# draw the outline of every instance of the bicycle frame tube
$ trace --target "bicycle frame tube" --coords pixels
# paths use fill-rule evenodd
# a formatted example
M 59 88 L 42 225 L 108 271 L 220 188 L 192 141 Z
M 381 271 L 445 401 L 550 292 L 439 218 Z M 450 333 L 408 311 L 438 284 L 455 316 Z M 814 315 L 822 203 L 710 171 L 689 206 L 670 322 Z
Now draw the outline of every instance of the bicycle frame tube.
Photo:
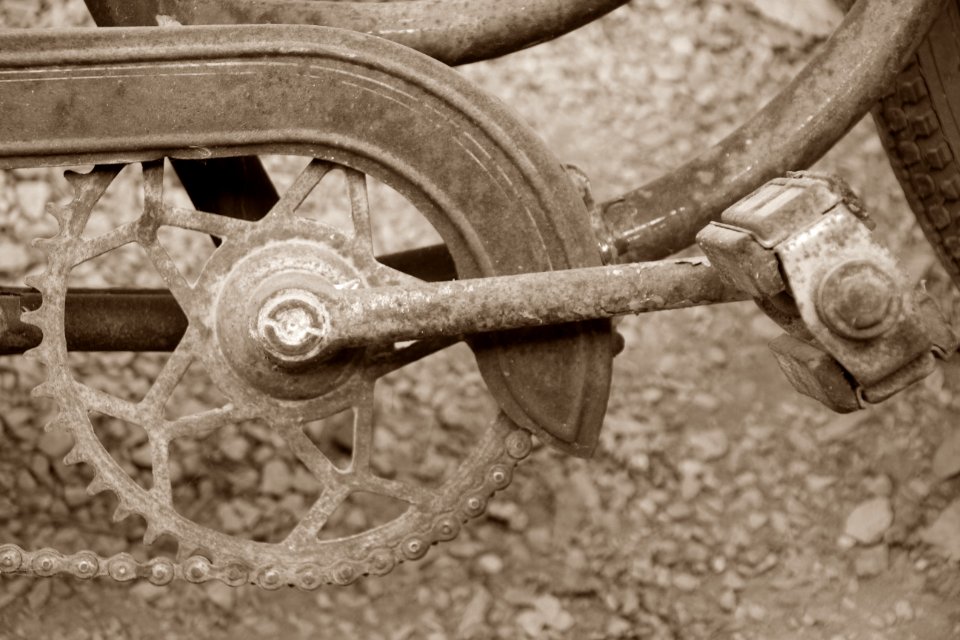
M 941 8 L 944 0 L 858 0 L 834 35 L 800 74 L 756 115 L 714 147 L 675 170 L 615 200 L 602 204 L 602 215 L 622 261 L 656 260 L 693 244 L 696 233 L 729 206 L 767 181 L 788 171 L 804 169 L 817 160 L 882 97 L 923 38 Z
M 316 0 L 85 0 L 88 7 L 99 26 L 156 26 L 158 15 L 167 16 L 185 25 L 240 24 L 297 24 L 335 27 L 364 32 L 398 42 L 451 65 L 461 64 L 496 57 L 552 39 L 586 24 L 622 5 L 629 0 L 523 0 L 424 0 L 369 3 Z

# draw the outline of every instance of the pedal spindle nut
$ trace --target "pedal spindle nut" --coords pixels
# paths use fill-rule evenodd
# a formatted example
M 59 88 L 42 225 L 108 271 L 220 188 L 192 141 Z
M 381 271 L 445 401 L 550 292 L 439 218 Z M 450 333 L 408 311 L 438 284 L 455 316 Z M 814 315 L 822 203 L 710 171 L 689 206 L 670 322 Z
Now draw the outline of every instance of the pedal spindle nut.
M 901 308 L 902 293 L 897 281 L 884 269 L 869 260 L 852 260 L 837 265 L 821 279 L 817 294 L 817 311 L 823 321 L 835 332 L 845 338 L 856 340 L 866 340 L 882 335 L 895 325 Z

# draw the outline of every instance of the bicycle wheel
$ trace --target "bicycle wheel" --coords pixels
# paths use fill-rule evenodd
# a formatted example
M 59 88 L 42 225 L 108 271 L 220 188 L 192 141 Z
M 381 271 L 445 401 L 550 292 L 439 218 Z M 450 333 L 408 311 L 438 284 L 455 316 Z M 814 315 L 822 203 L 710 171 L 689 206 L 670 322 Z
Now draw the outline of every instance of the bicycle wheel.
M 960 287 L 960 0 L 950 0 L 910 63 L 900 74 L 890 93 L 874 108 L 873 114 L 895 173 L 927 238 L 956 284 Z

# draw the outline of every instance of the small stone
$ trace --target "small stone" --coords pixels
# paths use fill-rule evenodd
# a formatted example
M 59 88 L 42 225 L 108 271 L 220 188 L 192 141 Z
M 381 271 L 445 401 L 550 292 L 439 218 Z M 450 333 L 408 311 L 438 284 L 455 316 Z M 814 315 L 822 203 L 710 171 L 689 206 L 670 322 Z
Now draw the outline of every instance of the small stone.
M 220 445 L 220 450 L 226 458 L 234 462 L 241 462 L 245 459 L 251 448 L 249 441 L 244 437 L 240 435 L 235 435 L 224 440 Z
M 685 573 L 674 574 L 673 581 L 674 586 L 681 591 L 688 593 L 696 591 L 700 586 L 700 580 L 695 576 Z
M 538 611 L 530 610 L 526 610 L 517 615 L 515 620 L 517 625 L 521 628 L 526 635 L 531 638 L 538 638 L 542 636 L 545 624 L 544 618 Z
M 629 634 L 633 627 L 633 625 L 627 620 L 619 616 L 613 616 L 608 620 L 605 631 L 605 637 L 610 638 L 616 638 L 626 636 Z
M 205 585 L 206 595 L 211 602 L 219 608 L 225 611 L 232 611 L 236 602 L 236 593 L 235 589 L 219 581 L 211 581 Z
M 886 545 L 881 544 L 871 547 L 857 550 L 854 565 L 856 575 L 860 578 L 870 578 L 878 576 L 887 571 L 889 564 L 889 552 Z
M 90 501 L 91 497 L 83 487 L 71 485 L 64 488 L 64 501 L 68 506 L 72 508 L 84 505 Z
M 759 512 L 753 512 L 748 515 L 747 524 L 750 529 L 755 531 L 760 529 L 767 524 L 769 519 L 767 515 Z
M 281 460 L 275 459 L 266 463 L 263 469 L 261 480 L 261 492 L 273 495 L 283 495 L 290 489 L 292 482 L 292 477 L 286 463 Z
M 38 486 L 36 481 L 29 471 L 26 469 L 20 469 L 17 474 L 17 485 L 18 489 L 24 492 L 33 492 Z
M 761 605 L 755 603 L 746 604 L 746 611 L 748 616 L 753 620 L 757 622 L 761 622 L 765 620 L 767 616 L 767 610 Z
M 490 592 L 482 586 L 477 589 L 465 608 L 455 635 L 458 638 L 480 637 L 493 603 L 493 599 Z
M 26 248 L 23 245 L 6 240 L 0 241 L 0 274 L 13 275 L 18 275 L 25 271 L 29 265 L 30 258 Z
M 58 430 L 46 432 L 39 438 L 37 445 L 40 451 L 44 453 L 51 461 L 60 461 L 73 447 L 73 437 L 67 432 Z M 0 248 L 1 253 L 3 248 Z
M 880 541 L 883 535 L 893 522 L 893 514 L 889 499 L 883 497 L 878 497 L 861 503 L 849 514 L 846 520 L 844 533 L 864 545 L 872 545 Z
M 675 502 L 666 508 L 666 513 L 673 521 L 681 521 L 691 517 L 693 511 L 689 505 L 683 502 Z
M 829 422 L 816 430 L 816 438 L 821 445 L 848 438 L 867 419 L 873 415 L 867 411 L 859 411 L 838 416 L 834 418 Z
M 939 447 L 934 457 L 932 469 L 935 476 L 940 480 L 944 480 L 960 473 L 960 429 L 954 429 L 944 440 Z
M 915 613 L 913 608 L 909 601 L 903 600 L 898 600 L 894 605 L 894 613 L 899 621 L 904 622 L 912 621 L 915 617 Z
M 483 573 L 489 575 L 496 575 L 501 573 L 504 568 L 504 562 L 499 556 L 493 553 L 487 553 L 480 556 L 477 560 L 477 568 Z
M 140 468 L 149 469 L 152 467 L 152 448 L 149 443 L 145 443 L 131 452 L 131 461 Z
M 222 503 L 217 506 L 217 515 L 225 532 L 231 533 L 250 532 L 259 520 L 261 516 L 261 512 L 256 506 L 241 499 L 237 499 L 227 503 Z
M 863 480 L 863 484 L 866 490 L 874 496 L 883 497 L 890 497 L 893 492 L 893 483 L 889 476 L 885 474 L 881 474 L 877 476 L 868 477 Z
M 734 611 L 736 609 L 738 600 L 736 594 L 733 590 L 727 589 L 720 596 L 718 602 L 719 605 L 722 610 L 729 613 Z
M 15 190 L 20 211 L 28 218 L 35 221 L 40 219 L 44 214 L 45 208 L 50 196 L 51 189 L 48 182 L 29 180 L 18 182 L 15 187 Z
M 688 441 L 693 450 L 695 456 L 702 461 L 711 461 L 716 460 L 725 456 L 729 449 L 729 440 L 725 432 L 721 429 L 712 429 L 704 431 L 696 432 L 688 435 Z
M 36 582 L 27 595 L 27 602 L 31 609 L 37 610 L 43 607 L 48 601 L 50 597 L 52 588 L 52 580 L 46 579 L 41 579 Z
M 831 486 L 836 483 L 836 478 L 832 476 L 823 476 L 812 474 L 804 477 L 804 482 L 808 491 L 812 493 L 820 493 Z
M 922 531 L 920 535 L 922 540 L 953 560 L 960 560 L 960 499 L 957 499 L 941 512 L 932 525 Z

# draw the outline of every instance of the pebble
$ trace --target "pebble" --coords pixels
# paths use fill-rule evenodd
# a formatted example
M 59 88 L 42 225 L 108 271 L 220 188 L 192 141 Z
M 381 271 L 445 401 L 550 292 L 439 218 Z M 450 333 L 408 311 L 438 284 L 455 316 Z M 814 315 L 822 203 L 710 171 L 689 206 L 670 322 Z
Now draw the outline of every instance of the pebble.
M 20 210 L 25 216 L 34 221 L 40 219 L 44 214 L 46 205 L 50 197 L 51 189 L 49 184 L 44 181 L 40 181 L 29 180 L 16 183 L 15 189 L 17 200 Z
M 48 601 L 50 597 L 52 588 L 52 579 L 41 579 L 36 581 L 35 585 L 31 589 L 27 595 L 27 602 L 31 609 L 38 610 L 42 608 Z
M 219 608 L 225 611 L 232 611 L 236 603 L 236 589 L 218 581 L 211 581 L 205 585 L 204 589 L 209 600 Z
M 470 638 L 481 635 L 491 608 L 493 604 L 493 599 L 489 591 L 485 587 L 481 586 L 475 591 L 473 596 L 464 609 L 455 637 L 460 638 Z
M 274 495 L 283 495 L 290 489 L 292 482 L 292 476 L 286 463 L 282 460 L 274 459 L 265 464 L 262 472 L 260 489 L 264 493 Z
M 633 626 L 629 621 L 622 617 L 618 616 L 613 616 L 607 622 L 605 630 L 605 637 L 610 638 L 615 638 L 627 636 L 633 628 Z
M 880 497 L 890 497 L 893 492 L 893 483 L 889 476 L 885 474 L 881 474 L 876 476 L 871 476 L 864 478 L 863 483 L 864 488 L 872 495 Z
M 483 573 L 489 575 L 496 575 L 501 573 L 504 568 L 504 563 L 498 554 L 491 553 L 486 553 L 477 558 L 477 568 Z
M 953 560 L 960 560 L 960 499 L 957 499 L 941 512 L 937 519 L 927 528 L 922 531 L 920 535 L 922 540 Z
M 915 617 L 915 613 L 913 608 L 909 601 L 905 600 L 898 600 L 894 605 L 894 613 L 899 621 L 904 622 L 912 621 Z
M 737 607 L 738 601 L 736 593 L 732 589 L 727 589 L 722 592 L 718 600 L 718 604 L 722 610 L 729 613 L 734 611 Z
M 149 469 L 152 467 L 152 449 L 150 443 L 145 443 L 145 444 L 133 450 L 131 454 L 131 461 L 140 468 Z
M 90 501 L 91 497 L 83 487 L 73 485 L 69 485 L 64 488 L 64 501 L 68 506 L 72 508 L 84 505 Z
M 68 432 L 59 430 L 45 432 L 39 439 L 37 445 L 40 451 L 53 461 L 60 461 L 73 448 L 73 437 Z
M 217 506 L 217 515 L 225 532 L 232 533 L 237 533 L 251 530 L 257 523 L 261 516 L 260 510 L 254 505 L 240 499 L 236 499 L 228 503 L 223 503 Z
M 702 461 L 711 461 L 719 459 L 726 455 L 729 450 L 729 440 L 725 432 L 721 429 L 712 429 L 704 431 L 696 432 L 688 434 L 688 441 L 693 450 L 695 456 Z
M 690 593 L 695 591 L 700 587 L 701 583 L 697 577 L 686 573 L 676 573 L 673 578 L 673 583 L 676 588 L 683 592 Z
M 893 512 L 889 500 L 885 497 L 878 497 L 860 503 L 847 517 L 844 530 L 845 534 L 864 545 L 876 544 L 891 525 L 893 521 Z
M 831 486 L 836 483 L 836 478 L 832 476 L 824 476 L 812 474 L 805 477 L 804 480 L 805 485 L 808 491 L 812 493 L 820 493 Z
M 30 258 L 27 250 L 22 244 L 16 243 L 6 240 L 0 240 L 0 273 L 7 275 L 19 275 L 26 270 L 29 265 Z
M 236 462 L 241 462 L 245 459 L 251 448 L 248 439 L 240 435 L 236 435 L 225 439 L 220 445 L 220 450 L 227 459 Z
M 854 567 L 856 575 L 861 578 L 870 578 L 875 577 L 887 571 L 889 564 L 889 551 L 886 545 L 882 544 L 871 547 L 857 550 L 854 563 Z
M 944 440 L 939 447 L 934 457 L 932 468 L 934 475 L 940 480 L 944 480 L 952 477 L 960 472 L 960 429 L 954 429 Z

